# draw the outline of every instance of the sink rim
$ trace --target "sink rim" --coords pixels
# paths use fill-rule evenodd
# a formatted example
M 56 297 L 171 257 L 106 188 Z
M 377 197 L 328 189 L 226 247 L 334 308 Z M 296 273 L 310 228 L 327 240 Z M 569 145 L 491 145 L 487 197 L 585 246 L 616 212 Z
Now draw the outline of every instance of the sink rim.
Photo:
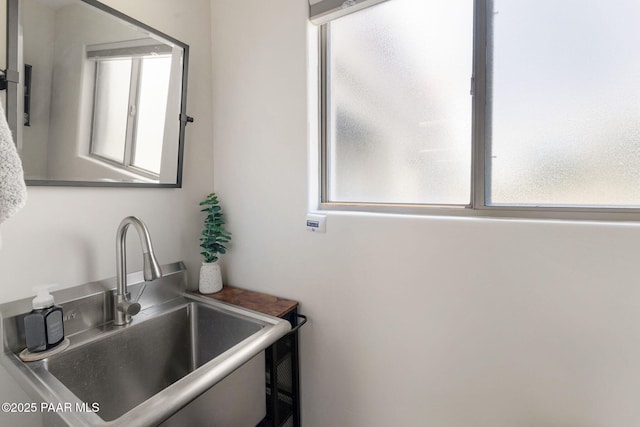
M 198 397 L 288 332 L 291 327 L 288 321 L 205 297 L 184 292 L 181 296 L 159 305 L 149 307 L 139 313 L 131 324 L 119 327 L 106 325 L 100 329 L 74 334 L 69 337 L 71 344 L 70 349 L 84 346 L 122 332 L 141 323 L 181 308 L 192 303 L 200 304 L 244 318 L 262 325 L 261 329 L 175 382 L 114 420 L 104 421 L 98 414 L 90 412 L 64 412 L 56 414 L 70 425 L 121 426 L 130 425 L 153 426 L 166 419 Z M 50 372 L 45 367 L 45 361 L 24 363 L 14 353 L 4 353 L 3 365 L 19 375 L 14 377 L 35 396 L 45 402 L 68 402 L 74 405 L 84 403 Z
M 132 322 L 121 326 L 114 325 L 112 321 L 95 327 L 66 336 L 70 343 L 68 348 L 61 353 L 54 355 L 44 360 L 54 359 L 71 350 L 93 344 L 95 342 L 103 340 L 126 331 L 131 328 L 136 327 L 144 323 L 157 318 L 185 308 L 191 304 L 204 305 L 230 314 L 252 322 L 260 324 L 262 328 L 266 327 L 272 324 L 271 319 L 263 319 L 264 314 L 258 312 L 254 312 L 257 316 L 248 316 L 246 311 L 233 310 L 237 306 L 229 305 L 224 306 L 217 304 L 210 304 L 216 300 L 202 299 L 197 295 L 185 293 L 179 297 L 157 305 L 145 309 L 132 318 Z M 45 361 L 37 361 L 32 363 L 28 366 L 34 366 Z

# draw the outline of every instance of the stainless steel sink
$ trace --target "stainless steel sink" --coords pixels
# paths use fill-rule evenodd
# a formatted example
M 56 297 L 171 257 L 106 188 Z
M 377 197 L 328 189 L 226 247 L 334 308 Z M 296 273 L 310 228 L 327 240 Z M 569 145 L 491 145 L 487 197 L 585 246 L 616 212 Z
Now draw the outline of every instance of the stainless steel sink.
M 84 402 L 99 402 L 101 419 L 112 421 L 260 330 L 262 325 L 229 313 L 214 309 L 201 303 L 187 302 L 165 313 L 135 324 L 124 330 L 82 345 L 32 365 L 35 370 L 39 363 L 79 398 Z
M 164 266 L 163 271 L 174 271 L 175 276 L 168 275 L 148 284 L 141 302 L 144 308 L 128 326 L 114 326 L 111 320 L 104 322 L 86 320 L 101 318 L 94 314 L 79 319 L 79 313 L 91 307 L 104 306 L 101 316 L 108 316 L 111 289 L 105 292 L 95 292 L 96 283 L 83 285 L 90 295 L 70 300 L 62 304 L 66 314 L 65 325 L 71 344 L 65 351 L 41 361 L 24 363 L 15 355 L 22 347 L 20 340 L 24 333 L 20 329 L 22 314 L 15 314 L 23 304 L 10 303 L 0 306 L 4 325 L 5 347 L 3 363 L 36 401 L 70 403 L 75 410 L 55 414 L 65 425 L 120 425 L 153 426 L 167 420 L 194 401 L 285 334 L 290 329 L 289 322 L 184 292 L 183 265 Z M 57 302 L 83 290 L 73 289 L 54 294 Z M 258 386 L 264 379 L 264 364 L 252 363 L 257 366 Z M 99 413 L 90 411 L 92 403 L 99 404 Z

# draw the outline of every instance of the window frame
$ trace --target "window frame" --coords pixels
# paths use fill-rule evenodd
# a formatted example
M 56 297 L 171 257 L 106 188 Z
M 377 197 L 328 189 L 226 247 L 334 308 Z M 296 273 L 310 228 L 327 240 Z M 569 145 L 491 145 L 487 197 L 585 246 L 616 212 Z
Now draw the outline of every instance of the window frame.
M 488 35 L 493 24 L 488 11 L 493 10 L 493 0 L 473 0 L 473 15 L 472 72 L 470 78 L 471 114 L 472 114 L 470 203 L 468 205 L 408 204 L 366 202 L 337 202 L 328 200 L 328 165 L 328 134 L 329 116 L 328 111 L 330 96 L 328 84 L 330 78 L 329 49 L 330 22 L 318 26 L 318 156 L 319 184 L 317 202 L 317 208 L 321 211 L 346 211 L 397 214 L 446 216 L 575 220 L 598 221 L 640 221 L 640 208 L 629 207 L 581 206 L 513 205 L 487 205 L 488 188 L 491 165 L 490 159 L 491 103 L 487 96 L 487 88 L 491 86 L 491 73 L 487 66 L 492 62 L 492 40 Z

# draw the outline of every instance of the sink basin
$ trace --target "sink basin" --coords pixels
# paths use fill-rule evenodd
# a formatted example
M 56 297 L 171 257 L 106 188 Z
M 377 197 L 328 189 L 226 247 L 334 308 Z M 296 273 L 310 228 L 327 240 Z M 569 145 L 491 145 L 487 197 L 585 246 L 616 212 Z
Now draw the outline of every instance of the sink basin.
M 111 281 L 90 284 L 53 294 L 65 313 L 65 330 L 71 344 L 65 351 L 36 362 L 21 362 L 17 355 L 24 344 L 21 324 L 29 299 L 1 305 L 5 350 L 1 362 L 35 402 L 62 403 L 70 405 L 71 409 L 46 415 L 54 416 L 56 425 L 101 426 L 154 426 L 166 421 L 166 425 L 184 425 L 184 413 L 194 407 L 205 414 L 187 415 L 190 420 L 203 416 L 209 425 L 231 425 L 229 421 L 212 421 L 212 402 L 203 400 L 235 377 L 240 378 L 232 387 L 239 390 L 217 392 L 226 400 L 223 405 L 249 394 L 243 387 L 251 381 L 258 388 L 253 393 L 264 406 L 264 361 L 263 350 L 288 332 L 290 325 L 286 321 L 185 292 L 186 276 L 182 263 L 163 267 L 163 271 L 175 271 L 147 285 L 141 301 L 143 309 L 129 325 L 115 327 L 110 319 L 105 319 L 111 312 Z M 127 280 L 136 284 L 137 277 L 135 273 Z M 96 307 L 101 307 L 101 313 L 94 313 Z M 99 411 L 92 410 L 94 403 L 99 407 Z M 238 410 L 246 412 L 246 405 Z M 237 411 L 231 419 L 238 418 Z M 238 397 L 231 398 L 235 391 Z
M 201 303 L 187 302 L 165 313 L 135 324 L 130 327 L 48 358 L 42 365 L 47 370 L 83 402 L 99 402 L 99 416 L 106 421 L 112 421 L 260 330 L 264 326 L 233 314 L 215 309 Z

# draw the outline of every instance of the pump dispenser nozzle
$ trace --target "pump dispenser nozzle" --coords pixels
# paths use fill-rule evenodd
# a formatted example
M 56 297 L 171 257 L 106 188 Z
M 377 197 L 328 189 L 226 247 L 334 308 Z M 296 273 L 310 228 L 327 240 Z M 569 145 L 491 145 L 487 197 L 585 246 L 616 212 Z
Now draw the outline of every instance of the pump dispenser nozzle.
M 53 306 L 55 302 L 53 296 L 48 292 L 58 287 L 55 285 L 44 285 L 40 286 L 36 286 L 33 288 L 36 293 L 36 297 L 33 299 L 32 304 L 33 309 L 42 309 L 47 308 Z

